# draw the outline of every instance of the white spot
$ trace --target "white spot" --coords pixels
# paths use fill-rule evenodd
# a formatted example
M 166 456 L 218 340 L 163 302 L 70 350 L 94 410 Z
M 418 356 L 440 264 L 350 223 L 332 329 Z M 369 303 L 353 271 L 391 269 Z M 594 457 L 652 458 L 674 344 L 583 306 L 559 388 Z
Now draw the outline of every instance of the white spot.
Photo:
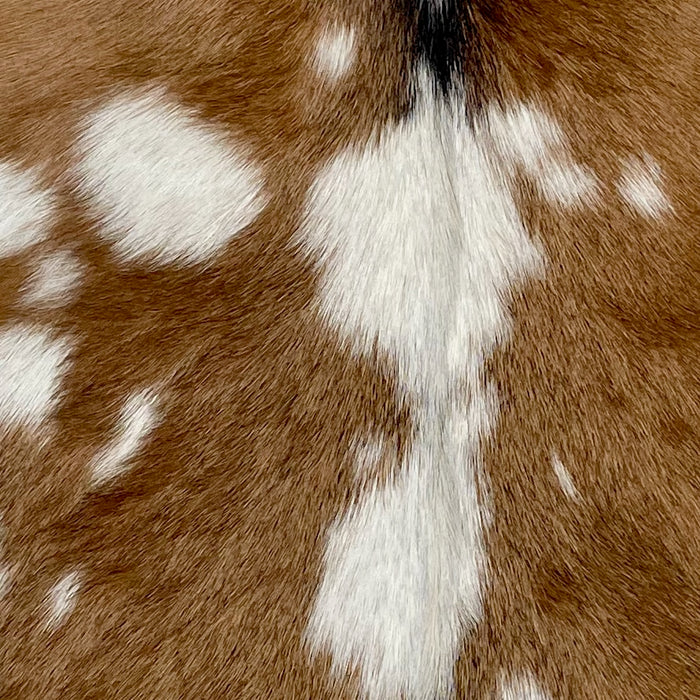
M 69 302 L 72 294 L 80 282 L 82 275 L 82 267 L 76 257 L 71 252 L 63 250 L 53 253 L 42 258 L 38 263 L 28 282 L 23 299 L 23 303 L 29 306 L 46 307 L 55 307 Z
M 129 461 L 133 458 L 142 446 L 144 440 L 154 428 L 158 419 L 157 410 L 158 398 L 151 390 L 145 390 L 129 397 L 121 411 L 118 422 L 117 433 L 113 440 L 102 453 L 97 456 L 93 463 L 92 474 L 93 485 L 98 486 L 120 474 L 128 468 Z
M 345 151 L 330 162 L 313 186 L 299 243 L 320 264 L 319 302 L 321 314 L 359 354 L 371 355 L 376 345 L 394 358 L 399 384 L 412 409 L 415 429 L 410 450 L 388 487 L 372 489 L 358 505 L 339 517 L 329 532 L 323 577 L 306 631 L 312 651 L 330 651 L 336 672 L 357 666 L 365 698 L 432 700 L 448 696 L 453 687 L 453 668 L 463 634 L 474 626 L 481 615 L 484 568 L 483 526 L 489 510 L 479 507 L 476 484 L 481 469 L 480 440 L 491 430 L 497 410 L 496 390 L 484 384 L 483 364 L 496 345 L 509 335 L 508 292 L 515 283 L 540 269 L 542 258 L 522 227 L 513 200 L 487 158 L 482 139 L 467 127 L 458 96 L 450 107 L 438 103 L 421 80 L 417 108 L 404 122 L 388 128 L 364 149 Z
M 664 214 L 672 211 L 672 205 L 662 189 L 663 181 L 661 169 L 657 162 L 648 154 L 644 154 L 643 159 L 635 158 L 630 158 L 625 162 L 622 175 L 618 183 L 618 191 L 622 199 L 635 211 L 644 216 L 651 218 L 659 218 Z
M 333 82 L 339 79 L 348 72 L 355 59 L 355 34 L 353 28 L 339 27 L 325 29 L 318 40 L 314 56 L 314 64 L 319 74 Z
M 112 244 L 118 256 L 125 261 L 148 259 L 161 264 L 175 263 L 194 264 L 207 261 L 254 220 L 265 206 L 261 170 L 247 159 L 245 149 L 167 98 L 160 90 L 117 98 L 91 116 L 79 141 L 80 160 L 78 168 L 79 186 L 101 219 L 100 235 Z
M 46 623 L 47 627 L 55 629 L 59 626 L 72 611 L 75 607 L 77 596 L 81 587 L 81 578 L 79 572 L 71 572 L 60 579 L 52 588 L 49 592 L 47 599 L 48 616 Z
M 472 409 L 476 416 L 452 415 L 428 417 L 432 424 L 425 427 L 389 487 L 371 490 L 364 499 L 335 522 L 329 533 L 324 562 L 325 572 L 309 623 L 308 634 L 314 651 L 326 648 L 332 652 L 333 672 L 340 674 L 359 663 L 366 698 L 444 698 L 452 690 L 452 673 L 463 632 L 475 625 L 482 613 L 481 591 L 484 559 L 482 532 L 484 523 L 477 496 L 474 474 L 480 467 L 478 455 L 473 448 L 483 423 L 490 423 L 489 408 L 477 401 Z
M 579 204 L 594 204 L 598 190 L 597 178 L 590 170 L 571 161 L 561 129 L 553 120 L 536 107 L 518 104 L 504 111 L 494 107 L 489 110 L 488 130 L 498 151 L 508 164 L 521 167 L 528 176 L 532 178 L 544 196 L 554 203 L 568 208 Z
M 10 588 L 10 583 L 11 579 L 9 567 L 3 564 L 0 567 L 0 598 L 2 598 L 6 595 Z
M 322 315 L 362 354 L 371 354 L 375 338 L 396 357 L 403 389 L 408 393 L 443 394 L 470 368 L 478 372 L 491 350 L 508 335 L 509 320 L 503 294 L 540 264 L 540 255 L 528 238 L 509 194 L 489 164 L 476 137 L 462 122 L 433 100 L 396 127 L 387 130 L 363 151 L 344 151 L 325 168 L 313 186 L 300 244 L 318 259 L 322 274 L 319 291 Z
M 518 678 L 512 679 L 509 684 L 504 684 L 501 689 L 501 696 L 500 700 L 551 700 L 551 696 L 541 688 L 528 673 Z
M 22 425 L 32 428 L 37 428 L 53 409 L 57 401 L 60 384 L 68 365 L 67 361 L 70 351 L 70 344 L 64 339 L 55 339 L 46 331 L 22 324 L 18 324 L 7 327 L 0 332 L 0 420 L 13 426 Z
M 553 153 L 563 147 L 564 138 L 560 128 L 554 121 L 538 108 L 519 103 L 503 111 L 496 107 L 489 109 L 488 129 L 499 151 L 506 159 L 522 166 L 531 174 L 539 171 L 543 162 L 549 162 Z
M 558 162 L 554 161 L 543 166 L 537 181 L 542 192 L 550 201 L 560 204 L 565 207 L 572 207 L 580 203 L 593 204 L 597 190 L 597 182 L 595 177 L 588 169 L 576 164 L 563 165 Z
M 573 500 L 579 500 L 579 493 L 574 485 L 570 474 L 557 455 L 553 452 L 551 459 L 552 467 L 559 481 L 561 488 L 566 495 Z
M 29 170 L 24 171 L 5 161 L 0 161 L 0 257 L 16 255 L 28 247 L 42 241 L 47 237 L 54 213 L 54 200 L 52 194 L 41 187 L 35 175 Z

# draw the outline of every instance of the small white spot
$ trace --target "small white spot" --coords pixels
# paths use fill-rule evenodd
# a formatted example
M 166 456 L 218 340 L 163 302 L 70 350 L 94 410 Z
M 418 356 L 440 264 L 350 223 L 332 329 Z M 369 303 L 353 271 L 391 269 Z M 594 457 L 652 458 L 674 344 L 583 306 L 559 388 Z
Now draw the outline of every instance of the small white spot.
M 82 267 L 76 257 L 70 251 L 59 251 L 46 256 L 40 260 L 30 277 L 22 300 L 25 305 L 40 307 L 55 307 L 69 302 L 73 292 L 80 282 L 82 275 Z
M 551 696 L 541 688 L 529 674 L 527 674 L 511 680 L 510 683 L 503 685 L 501 691 L 501 700 L 551 700 Z
M 79 572 L 71 572 L 60 579 L 52 588 L 49 592 L 47 599 L 48 617 L 46 622 L 46 626 L 54 629 L 58 627 L 72 611 L 75 607 L 77 596 L 82 584 Z
M 129 397 L 121 411 L 118 422 L 117 435 L 101 454 L 94 460 L 92 470 L 92 481 L 94 486 L 98 486 L 120 474 L 128 468 L 129 462 L 136 454 L 141 447 L 145 438 L 154 428 L 158 420 L 157 411 L 158 398 L 151 390 L 145 390 Z
M 10 586 L 10 571 L 8 566 L 4 565 L 0 565 L 0 598 L 2 598 L 6 595 L 9 590 Z
M 539 171 L 543 162 L 549 162 L 554 152 L 563 147 L 564 139 L 561 130 L 557 124 L 543 112 L 534 106 L 519 103 L 503 111 L 494 107 L 489 110 L 488 128 L 497 148 L 506 159 L 522 166 L 531 174 Z
M 618 191 L 622 199 L 635 211 L 644 216 L 651 218 L 659 218 L 664 214 L 672 211 L 672 205 L 662 189 L 663 181 L 661 168 L 651 156 L 644 154 L 643 158 L 630 158 L 624 163 L 622 175 L 618 183 Z
M 490 111 L 489 132 L 501 156 L 511 165 L 522 167 L 526 174 L 533 179 L 544 196 L 554 203 L 567 207 L 583 204 L 594 204 L 598 189 L 596 176 L 588 169 L 571 161 L 561 129 L 553 120 L 537 108 L 518 103 L 505 111 L 493 107 Z
M 118 256 L 126 262 L 144 258 L 163 264 L 175 263 L 194 264 L 207 261 L 254 220 L 265 206 L 261 170 L 247 159 L 246 149 L 167 98 L 161 90 L 118 97 L 93 114 L 87 122 L 78 147 L 81 158 L 78 167 L 79 189 L 93 206 L 102 223 L 98 234 L 113 245 Z
M 562 489 L 567 496 L 573 500 L 579 500 L 579 493 L 574 485 L 570 474 L 557 455 L 553 452 L 551 459 L 552 466 Z
M 595 176 L 588 169 L 576 164 L 563 165 L 555 160 L 542 166 L 537 182 L 543 194 L 552 201 L 566 207 L 571 207 L 581 203 L 593 203 L 597 190 L 597 184 Z
M 48 234 L 54 212 L 54 197 L 46 190 L 42 189 L 35 175 L 29 170 L 24 171 L 5 161 L 0 161 L 0 257 L 12 256 L 45 239 Z
M 332 81 L 336 81 L 348 72 L 355 59 L 355 52 L 354 48 L 355 40 L 354 28 L 337 27 L 324 30 L 317 44 L 314 56 L 314 64 L 319 74 Z
M 67 361 L 70 351 L 70 344 L 64 339 L 55 339 L 46 331 L 22 324 L 15 324 L 0 332 L 0 421 L 14 425 L 25 425 L 34 429 L 47 417 L 57 402 L 60 383 L 67 368 Z

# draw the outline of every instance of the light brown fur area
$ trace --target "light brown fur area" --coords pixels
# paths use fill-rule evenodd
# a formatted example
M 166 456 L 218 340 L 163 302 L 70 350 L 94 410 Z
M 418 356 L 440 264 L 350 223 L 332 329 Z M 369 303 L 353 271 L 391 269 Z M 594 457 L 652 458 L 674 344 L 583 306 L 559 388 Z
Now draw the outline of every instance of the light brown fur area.
M 405 389 L 399 360 L 378 340 L 363 354 L 342 334 L 324 304 L 328 269 L 299 244 L 315 186 L 328 163 L 378 149 L 415 117 L 414 48 L 420 20 L 412 0 L 0 0 L 0 164 L 11 164 L 12 175 L 0 180 L 0 353 L 40 352 L 12 339 L 39 338 L 70 347 L 50 410 L 34 423 L 16 416 L 41 395 L 40 366 L 0 355 L 0 380 L 29 390 L 0 389 L 0 699 L 19 700 L 272 698 L 341 700 L 370 697 L 362 664 L 336 670 L 332 648 L 312 649 L 308 622 L 329 564 L 328 537 L 344 516 L 398 484 L 424 429 L 418 392 Z M 692 0 L 645 2 L 598 0 L 467 0 L 453 3 L 471 29 L 459 60 L 465 83 L 458 94 L 468 128 L 481 135 L 491 109 L 536 104 L 561 130 L 562 154 L 592 175 L 591 195 L 570 207 L 554 200 L 522 163 L 511 168 L 489 139 L 483 147 L 544 265 L 503 292 L 509 327 L 484 358 L 478 386 L 492 384 L 498 395 L 495 423 L 478 441 L 478 499 L 483 527 L 482 611 L 460 631 L 451 689 L 435 691 L 435 700 L 674 700 L 700 698 L 700 315 L 698 59 L 698 5 Z M 245 156 L 260 211 L 204 261 L 163 263 L 147 252 L 128 261 L 104 232 L 105 217 L 81 182 L 80 137 L 89 118 L 118 95 L 167 94 L 194 144 L 186 165 L 198 173 L 207 141 Z M 31 173 L 34 191 L 51 192 L 46 234 L 21 247 L 14 221 L 19 173 Z M 79 270 L 46 304 L 26 301 L 38 262 L 67 250 Z M 327 30 L 340 78 L 323 77 L 315 47 Z M 121 471 L 102 484 L 90 476 L 110 448 Z M 125 405 L 146 390 L 158 398 L 150 408 L 125 414 Z M 567 495 L 553 467 L 554 457 L 564 466 L 576 491 Z M 438 206 L 453 207 L 450 188 L 435 182 Z M 180 223 L 208 208 L 204 201 L 178 213 Z M 405 196 L 401 179 L 383 202 L 388 207 Z M 339 28 L 352 29 L 352 38 L 333 44 Z M 182 182 L 183 202 L 201 185 Z M 401 700 L 431 700 L 404 688 Z M 154 167 L 147 147 L 133 155 Z M 631 171 L 633 188 L 619 185 Z

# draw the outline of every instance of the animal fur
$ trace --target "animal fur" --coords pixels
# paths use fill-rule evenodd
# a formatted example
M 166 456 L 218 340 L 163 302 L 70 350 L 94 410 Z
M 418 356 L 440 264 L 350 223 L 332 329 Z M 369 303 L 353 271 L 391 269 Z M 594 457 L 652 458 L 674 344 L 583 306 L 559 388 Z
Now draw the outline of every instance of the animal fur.
M 698 4 L 690 0 L 344 0 L 0 0 L 0 697 L 20 700 L 111 698 L 381 700 L 650 700 L 700 697 L 700 452 L 698 189 Z

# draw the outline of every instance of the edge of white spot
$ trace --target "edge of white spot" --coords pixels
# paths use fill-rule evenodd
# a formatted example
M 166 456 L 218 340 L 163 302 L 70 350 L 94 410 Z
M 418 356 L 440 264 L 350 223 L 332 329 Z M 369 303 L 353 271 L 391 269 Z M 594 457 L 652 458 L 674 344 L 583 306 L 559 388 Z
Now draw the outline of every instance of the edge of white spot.
M 567 150 L 566 140 L 559 125 L 538 107 L 524 103 L 518 103 L 503 110 L 492 106 L 488 111 L 488 132 L 496 148 L 509 167 L 518 166 L 533 180 L 543 195 L 551 202 L 567 208 L 585 204 L 593 206 L 599 193 L 599 186 L 595 174 L 588 168 L 573 162 Z
M 46 622 L 46 626 L 51 629 L 55 629 L 60 626 L 75 607 L 78 594 L 82 586 L 82 578 L 79 572 L 73 571 L 63 576 L 51 589 L 47 595 L 46 603 L 48 612 Z
M 343 26 L 332 26 L 324 28 L 318 39 L 313 56 L 313 65 L 320 76 L 332 82 L 336 82 L 349 71 L 355 59 L 355 28 Z
M 111 480 L 128 469 L 129 463 L 141 448 L 145 439 L 158 423 L 158 398 L 153 390 L 147 389 L 130 396 L 125 403 L 119 415 L 116 436 L 106 448 L 93 460 L 91 480 L 94 487 L 98 487 Z
M 501 695 L 500 700 L 552 700 L 550 695 L 542 689 L 529 672 L 511 679 L 509 682 L 501 684 Z
M 559 162 L 553 161 L 542 167 L 537 178 L 537 182 L 544 196 L 551 201 L 566 207 L 573 207 L 579 204 L 594 204 L 599 185 L 595 176 L 589 169 L 577 164 L 571 163 L 565 165 Z
M 159 264 L 197 264 L 207 262 L 257 218 L 267 202 L 261 168 L 250 159 L 248 148 L 174 101 L 161 89 L 124 93 L 105 104 L 86 119 L 77 144 L 78 163 L 76 169 L 78 189 L 100 221 L 98 235 L 111 244 L 117 255 L 124 263 L 145 260 Z
M 22 303 L 27 306 L 47 308 L 54 308 L 70 302 L 71 296 L 80 282 L 83 272 L 82 266 L 74 254 L 67 250 L 60 250 L 42 257 L 36 265 L 25 286 Z
M 0 160 L 0 258 L 13 256 L 44 240 L 48 235 L 55 210 L 54 196 L 49 190 L 42 187 L 36 174 L 32 169 L 23 170 L 13 163 Z
M 646 152 L 642 157 L 630 157 L 624 161 L 621 175 L 617 185 L 618 193 L 625 203 L 634 211 L 648 218 L 660 219 L 663 215 L 673 211 L 672 205 L 663 189 L 663 176 L 660 165 Z
M 365 438 L 359 437 L 354 440 L 351 448 L 354 458 L 355 475 L 357 479 L 361 481 L 376 474 L 376 469 L 388 452 L 388 447 L 384 438 L 379 433 Z
M 551 458 L 551 462 L 553 470 L 558 480 L 563 492 L 572 500 L 580 500 L 580 495 L 573 482 L 572 477 L 556 453 L 552 453 Z
M 15 426 L 22 425 L 36 429 L 56 406 L 61 381 L 68 367 L 68 358 L 72 347 L 65 337 L 54 337 L 48 330 L 29 324 L 15 323 L 0 330 L 0 422 Z
M 498 151 L 509 161 L 520 165 L 530 174 L 538 172 L 544 162 L 549 162 L 555 152 L 564 147 L 564 137 L 559 125 L 537 106 L 519 102 L 504 109 L 494 106 L 488 109 L 488 130 Z

